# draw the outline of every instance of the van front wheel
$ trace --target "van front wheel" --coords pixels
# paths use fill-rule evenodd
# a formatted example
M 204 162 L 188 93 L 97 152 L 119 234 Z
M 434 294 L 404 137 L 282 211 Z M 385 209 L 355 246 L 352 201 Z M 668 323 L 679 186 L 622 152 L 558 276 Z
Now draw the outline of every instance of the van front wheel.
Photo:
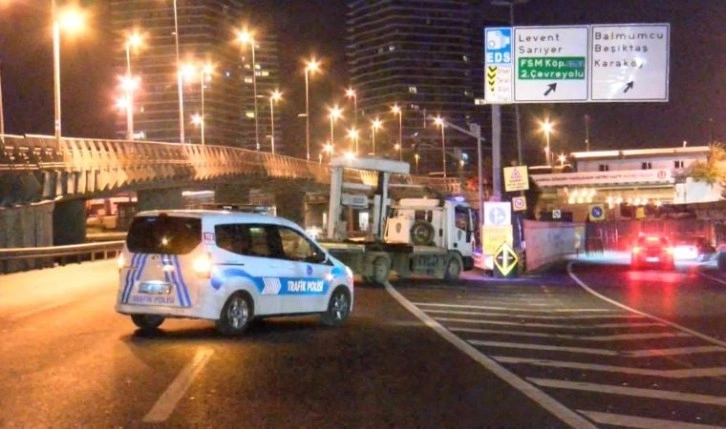
M 229 297 L 221 311 L 219 319 L 216 324 L 217 330 L 222 334 L 226 336 L 237 336 L 242 334 L 248 327 L 253 315 L 253 306 L 251 300 L 248 295 L 238 292 Z
M 347 320 L 351 310 L 351 300 L 348 291 L 343 287 L 338 287 L 331 296 L 326 312 L 322 314 L 321 319 L 322 323 L 327 326 L 339 326 Z

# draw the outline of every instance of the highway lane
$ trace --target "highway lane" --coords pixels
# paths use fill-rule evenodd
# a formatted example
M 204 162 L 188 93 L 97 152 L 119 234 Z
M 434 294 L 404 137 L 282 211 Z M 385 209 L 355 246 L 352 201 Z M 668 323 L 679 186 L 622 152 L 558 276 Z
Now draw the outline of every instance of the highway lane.
M 568 261 L 555 266 L 547 273 L 538 277 L 505 281 L 489 281 L 486 287 L 475 281 L 462 281 L 457 285 L 444 286 L 435 282 L 398 283 L 396 289 L 434 326 L 439 326 L 443 333 L 454 333 L 457 341 L 472 350 L 489 370 L 508 377 L 513 385 L 522 384 L 531 387 L 528 395 L 558 416 L 572 418 L 580 428 L 584 425 L 651 428 L 666 427 L 699 428 L 726 427 L 726 343 L 709 335 L 720 330 L 726 321 L 722 275 L 710 271 L 703 274 L 700 267 L 680 265 L 677 273 L 638 272 L 630 274 L 622 261 L 593 263 L 581 260 L 570 266 L 574 276 L 567 276 Z M 632 304 L 641 304 L 658 315 L 651 315 L 616 302 L 621 298 Z M 660 316 L 667 316 L 676 321 L 690 321 L 688 328 Z M 630 276 L 636 280 L 635 291 L 643 286 L 650 289 L 634 292 Z M 577 416 L 586 420 L 578 424 Z
M 158 335 L 142 336 L 126 317 L 114 313 L 116 278 L 115 261 L 105 261 L 39 271 L 0 276 L 0 363 L 0 427 L 297 427 L 566 427 L 562 420 L 440 337 L 380 287 L 357 287 L 356 308 L 348 324 L 338 330 L 321 327 L 316 317 L 265 320 L 254 324 L 246 337 L 235 339 L 220 338 L 206 321 L 167 320 Z

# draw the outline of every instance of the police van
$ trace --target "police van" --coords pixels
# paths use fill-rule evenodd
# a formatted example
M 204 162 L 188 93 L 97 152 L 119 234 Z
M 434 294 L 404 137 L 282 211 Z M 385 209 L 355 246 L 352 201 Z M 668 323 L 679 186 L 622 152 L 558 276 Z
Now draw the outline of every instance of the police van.
M 341 325 L 348 317 L 353 307 L 353 275 L 351 270 L 321 247 L 293 222 L 280 217 L 227 210 L 165 210 L 161 211 L 146 211 L 136 214 L 131 224 L 123 250 L 119 257 L 119 286 L 115 311 L 130 316 L 134 324 L 143 330 L 155 330 L 168 318 L 189 318 L 215 321 L 218 330 L 224 335 L 238 335 L 244 332 L 253 318 L 282 315 L 320 314 L 322 323 L 331 326 Z

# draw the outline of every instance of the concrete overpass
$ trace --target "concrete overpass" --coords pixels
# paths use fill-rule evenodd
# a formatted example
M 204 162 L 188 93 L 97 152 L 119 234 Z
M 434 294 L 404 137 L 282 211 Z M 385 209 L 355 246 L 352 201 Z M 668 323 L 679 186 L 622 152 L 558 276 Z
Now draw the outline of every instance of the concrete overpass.
M 181 190 L 199 187 L 214 188 L 219 199 L 228 202 L 247 202 L 250 188 L 259 188 L 276 196 L 279 214 L 296 219 L 299 215 L 305 193 L 312 191 L 324 192 L 329 184 L 330 170 L 326 164 L 280 155 L 223 146 L 116 140 L 74 138 L 64 137 L 57 141 L 53 136 L 32 135 L 0 135 L 0 247 L 22 247 L 80 243 L 85 237 L 85 203 L 87 199 L 113 195 L 125 191 L 136 191 L 139 209 L 180 208 L 182 203 Z M 397 179 L 403 182 L 424 185 L 440 191 L 459 192 L 461 188 L 458 179 L 449 179 L 410 176 Z M 346 182 L 374 184 L 378 177 L 369 171 L 346 169 Z

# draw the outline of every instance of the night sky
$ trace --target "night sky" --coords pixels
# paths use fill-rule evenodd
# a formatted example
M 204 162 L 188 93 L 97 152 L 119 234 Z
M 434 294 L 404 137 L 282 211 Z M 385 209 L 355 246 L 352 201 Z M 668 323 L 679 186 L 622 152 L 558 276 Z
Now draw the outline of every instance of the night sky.
M 682 146 L 684 139 L 691 145 L 707 144 L 711 135 L 723 141 L 726 135 L 726 0 L 532 0 L 516 8 L 516 25 L 548 25 L 634 23 L 671 23 L 671 35 L 669 103 L 609 103 L 522 105 L 524 138 L 529 146 L 543 138 L 537 131 L 536 120 L 548 114 L 557 124 L 551 141 L 556 152 L 584 150 L 584 114 L 589 115 L 591 149 Z M 244 3 L 258 6 L 276 21 L 281 46 L 284 101 L 280 106 L 283 117 L 283 132 L 294 131 L 297 113 L 304 111 L 304 84 L 301 61 L 313 54 L 323 59 L 324 73 L 311 81 L 311 120 L 325 133 L 324 105 L 345 101 L 342 93 L 348 82 L 344 55 L 345 37 L 345 4 L 343 0 L 253 0 Z M 6 134 L 53 134 L 52 62 L 49 0 L 0 0 L 0 50 Z M 92 15 L 87 33 L 72 39 L 66 36 L 61 50 L 63 136 L 111 138 L 115 135 L 113 97 L 116 78 L 112 65 L 114 50 L 110 31 L 105 27 L 109 20 L 106 2 L 86 0 L 81 3 L 90 8 Z M 494 8 L 504 18 L 508 13 L 507 8 Z M 251 16 L 246 19 L 253 24 L 259 17 Z

